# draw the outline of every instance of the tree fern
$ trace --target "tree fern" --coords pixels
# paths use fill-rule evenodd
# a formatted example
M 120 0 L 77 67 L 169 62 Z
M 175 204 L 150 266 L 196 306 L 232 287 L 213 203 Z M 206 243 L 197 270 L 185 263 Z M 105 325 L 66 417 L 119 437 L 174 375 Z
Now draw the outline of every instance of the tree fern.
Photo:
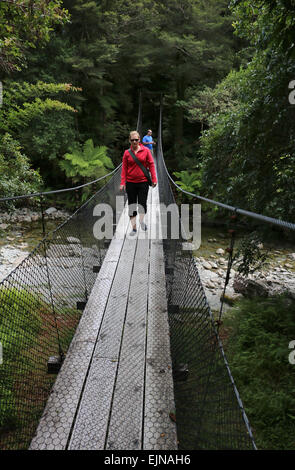
M 107 147 L 101 146 L 94 147 L 92 139 L 88 139 L 83 145 L 77 143 L 69 149 L 69 152 L 64 155 L 64 160 L 60 162 L 60 166 L 65 172 L 68 177 L 73 178 L 77 181 L 79 181 L 80 177 L 89 178 L 98 178 L 109 172 L 109 170 L 114 168 L 113 161 L 106 155 Z

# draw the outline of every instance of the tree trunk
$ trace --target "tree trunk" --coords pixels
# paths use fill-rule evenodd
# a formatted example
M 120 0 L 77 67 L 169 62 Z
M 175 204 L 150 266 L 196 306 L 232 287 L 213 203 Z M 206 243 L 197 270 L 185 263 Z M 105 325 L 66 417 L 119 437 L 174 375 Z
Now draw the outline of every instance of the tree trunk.
M 183 141 L 183 111 L 182 107 L 176 107 L 175 126 L 175 146 L 177 147 L 182 145 Z M 179 77 L 176 84 L 177 100 L 184 100 L 184 93 L 185 89 L 184 82 L 184 77 Z

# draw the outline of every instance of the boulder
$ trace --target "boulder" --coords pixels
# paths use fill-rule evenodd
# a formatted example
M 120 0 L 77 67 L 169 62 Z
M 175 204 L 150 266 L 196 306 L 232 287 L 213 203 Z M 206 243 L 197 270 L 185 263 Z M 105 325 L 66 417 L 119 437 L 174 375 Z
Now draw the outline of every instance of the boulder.
M 22 222 L 28 223 L 31 223 L 32 221 L 31 216 L 27 215 L 22 216 L 20 219 Z
M 258 280 L 243 278 L 240 276 L 235 276 L 233 283 L 233 287 L 235 292 L 240 293 L 249 298 L 260 297 L 269 297 L 269 286 L 261 280 Z
M 292 269 L 293 267 L 294 266 L 288 263 L 285 263 L 284 266 L 285 267 L 288 269 Z
M 210 270 L 211 268 L 211 264 L 209 262 L 205 261 L 202 263 L 202 264 L 205 269 Z
M 235 304 L 234 303 L 244 297 L 243 296 L 243 295 L 239 293 L 225 293 L 224 298 L 222 294 L 220 297 L 220 300 L 221 302 L 223 297 L 224 302 L 231 306 Z
M 220 255 L 224 255 L 225 254 L 225 250 L 221 249 L 223 248 L 219 248 L 216 250 L 216 254 Z
M 56 212 L 57 212 L 57 209 L 53 207 L 51 207 L 45 210 L 45 214 L 50 215 L 51 215 Z

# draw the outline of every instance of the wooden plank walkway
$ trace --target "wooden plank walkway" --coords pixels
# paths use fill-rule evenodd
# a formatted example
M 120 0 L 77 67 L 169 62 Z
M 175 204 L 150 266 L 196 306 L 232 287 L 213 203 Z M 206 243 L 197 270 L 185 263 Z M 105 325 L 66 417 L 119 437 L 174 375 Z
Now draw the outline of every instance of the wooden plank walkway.
M 115 236 L 111 243 L 70 347 L 49 398 L 30 448 L 36 450 L 52 449 L 57 450 L 73 449 L 94 450 L 110 449 L 119 450 L 177 450 L 176 425 L 168 416 L 174 409 L 174 401 L 165 280 L 164 261 L 162 240 L 152 238 L 159 228 L 159 196 L 157 187 L 149 190 L 147 220 L 148 232 L 139 231 L 136 237 L 129 237 L 130 228 L 127 205 L 118 223 Z

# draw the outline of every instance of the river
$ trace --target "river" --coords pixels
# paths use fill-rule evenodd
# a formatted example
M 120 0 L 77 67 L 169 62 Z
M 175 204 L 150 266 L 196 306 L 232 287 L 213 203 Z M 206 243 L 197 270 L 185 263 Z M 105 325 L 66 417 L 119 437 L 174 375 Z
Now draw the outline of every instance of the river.
M 220 298 L 223 291 L 227 267 L 227 261 L 228 255 L 225 248 L 229 247 L 230 240 L 228 232 L 224 229 L 212 227 L 202 227 L 202 235 L 200 248 L 194 252 L 203 284 L 210 307 L 214 314 L 218 314 L 220 307 Z M 4 231 L 0 226 L 0 282 L 26 258 L 42 239 L 42 226 L 40 220 L 28 223 L 24 222 L 20 223 L 9 224 Z M 281 243 L 279 247 L 277 241 L 265 243 L 263 248 L 269 251 L 266 265 L 253 278 L 264 280 L 268 285 L 278 286 L 288 286 L 289 290 L 294 291 L 295 299 L 295 243 Z M 226 290 L 227 302 L 223 304 L 225 312 L 232 308 L 232 303 L 242 295 L 234 293 L 233 282 L 237 267 L 233 266 L 229 283 Z M 46 220 L 46 232 L 53 230 L 63 222 L 59 219 Z M 238 234 L 236 242 L 240 240 Z

